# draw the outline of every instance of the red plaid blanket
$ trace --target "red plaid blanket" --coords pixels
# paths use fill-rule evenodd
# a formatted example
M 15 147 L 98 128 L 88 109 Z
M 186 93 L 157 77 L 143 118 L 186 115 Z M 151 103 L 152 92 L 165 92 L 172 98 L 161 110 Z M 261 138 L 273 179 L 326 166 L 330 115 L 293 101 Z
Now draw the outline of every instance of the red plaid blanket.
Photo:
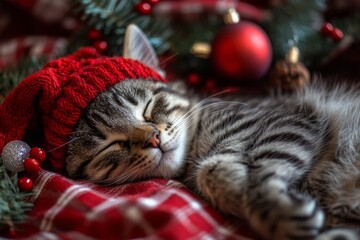
M 241 221 L 229 216 L 224 216 L 196 196 L 189 192 L 185 186 L 178 182 L 159 178 L 112 187 L 95 185 L 84 181 L 72 181 L 60 175 L 42 170 L 35 183 L 34 189 L 35 195 L 33 196 L 34 206 L 29 214 L 29 218 L 27 222 L 19 226 L 18 238 L 33 239 L 171 239 L 254 239 L 254 234 L 250 232 L 249 227 Z

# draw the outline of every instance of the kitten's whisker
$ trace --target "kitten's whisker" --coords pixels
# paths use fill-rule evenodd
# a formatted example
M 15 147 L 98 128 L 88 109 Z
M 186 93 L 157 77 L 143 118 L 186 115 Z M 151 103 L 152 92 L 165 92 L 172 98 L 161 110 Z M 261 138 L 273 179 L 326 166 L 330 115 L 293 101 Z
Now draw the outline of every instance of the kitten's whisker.
M 79 133 L 88 133 L 88 131 L 84 130 L 80 130 L 72 132 L 72 135 Z
M 201 101 L 198 102 L 198 103 L 191 107 L 192 108 L 185 113 L 185 114 L 174 119 L 171 123 L 173 123 L 175 122 L 180 118 L 184 116 L 198 107 L 199 105 L 213 101 L 219 101 L 219 99 L 215 98 L 213 98 L 222 94 L 231 91 L 227 89 L 222 91 L 221 91 L 217 93 L 211 95 L 207 97 Z
M 109 186 L 121 184 L 129 183 L 141 176 L 142 173 L 141 172 L 139 168 L 136 168 L 131 171 L 129 171 L 120 176 L 119 177 L 119 178 L 113 181 L 110 181 L 105 179 L 96 181 L 97 184 L 100 184 L 105 186 Z M 135 175 L 134 173 L 135 171 Z M 137 170 L 139 171 L 136 171 Z
M 97 180 L 99 181 L 94 181 L 94 183 L 104 186 L 108 186 L 107 187 L 112 185 L 112 183 L 106 180 Z
M 139 174 L 135 173 L 137 174 L 131 174 L 131 172 L 129 172 L 125 175 L 121 176 L 122 177 L 113 182 L 113 184 L 122 184 L 131 182 L 136 179 L 137 179 L 137 178 Z
M 109 181 L 105 180 L 103 181 L 108 184 L 108 186 L 116 185 L 120 184 L 124 184 L 127 183 L 128 178 L 130 177 L 130 173 L 125 174 L 127 175 L 123 175 L 119 178 L 113 181 Z
M 63 147 L 68 144 L 72 142 L 81 138 L 83 137 L 77 137 L 75 138 L 74 138 L 63 144 L 59 146 L 47 151 L 48 153 L 56 150 L 62 147 Z
M 217 105 L 222 106 L 220 105 L 224 105 L 228 106 L 228 104 L 234 104 L 238 105 L 239 104 L 243 104 L 243 103 L 232 101 L 228 101 L 224 102 L 216 102 L 208 104 L 200 108 L 194 109 L 197 111 L 190 111 L 184 114 L 183 117 L 186 117 L 181 121 L 177 123 L 174 123 L 174 126 L 178 126 L 176 127 L 182 126 L 184 122 L 186 122 L 195 114 L 197 114 L 207 108 L 212 107 Z M 216 109 L 216 111 L 220 111 L 223 109 Z M 189 114 L 188 116 L 185 116 L 185 115 Z
M 195 114 L 200 112 L 209 107 L 212 107 L 218 105 L 220 106 L 224 104 L 224 105 L 228 106 L 230 104 L 236 104 L 236 105 L 240 104 L 244 105 L 244 103 L 233 101 L 228 101 L 224 102 L 219 102 L 211 103 L 202 107 L 203 108 L 196 109 L 198 110 L 193 112 L 188 116 L 187 116 L 180 122 L 175 125 L 175 127 L 179 127 L 181 130 L 185 124 L 187 129 L 188 129 L 193 125 L 188 125 L 188 123 L 194 121 L 191 121 L 191 117 Z M 214 111 L 220 111 L 223 109 L 219 108 L 221 109 L 216 109 L 212 111 L 216 112 Z M 193 124 L 195 124 L 194 122 Z
M 244 103 L 233 101 L 220 101 L 222 102 L 217 101 L 216 102 L 210 103 L 199 109 L 197 110 L 201 111 L 207 108 L 217 106 L 217 105 L 220 106 L 224 105 L 227 106 L 230 104 L 241 105 L 247 105 Z M 224 109 L 219 108 L 221 109 L 216 109 L 212 111 L 220 111 Z M 218 99 L 213 99 L 216 100 Z
M 179 116 L 171 121 L 171 122 L 174 126 L 178 120 L 184 117 L 189 114 L 191 114 L 194 110 L 198 110 L 198 106 L 202 104 L 203 104 L 213 101 L 218 101 L 217 99 L 213 98 L 207 98 L 199 102 L 190 108 L 187 112 L 182 115 Z
M 121 181 L 122 183 L 125 182 L 131 182 L 136 179 L 138 179 L 138 177 L 141 177 L 142 173 L 141 169 L 138 165 L 135 169 L 134 167 L 130 173 L 130 171 L 128 172 L 115 182 L 118 183 Z
M 184 124 L 183 123 L 188 121 L 193 115 L 197 114 L 203 110 L 215 104 L 216 103 L 210 103 L 210 104 L 203 106 L 200 108 L 193 109 L 188 111 L 188 112 L 181 116 L 183 118 L 179 118 L 178 121 L 179 122 L 174 122 L 173 125 L 175 127 L 180 127 Z
M 226 92 L 230 91 L 228 90 L 223 90 L 223 91 L 213 94 L 205 98 L 197 103 L 189 109 L 187 113 L 184 114 L 184 115 L 193 110 L 198 106 L 208 101 L 213 101 L 218 100 L 214 98 L 214 97 Z M 173 123 L 179 118 L 183 116 L 180 116 L 176 118 L 171 122 Z
M 178 55 L 180 53 L 175 53 L 170 56 L 162 60 L 159 64 L 160 65 L 164 64 L 172 59 Z

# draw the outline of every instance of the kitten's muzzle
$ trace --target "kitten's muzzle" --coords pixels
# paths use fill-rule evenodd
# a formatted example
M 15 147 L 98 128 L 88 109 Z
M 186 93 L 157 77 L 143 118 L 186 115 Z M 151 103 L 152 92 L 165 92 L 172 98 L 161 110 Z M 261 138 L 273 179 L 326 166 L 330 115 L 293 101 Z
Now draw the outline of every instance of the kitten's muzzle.
M 147 147 L 158 148 L 159 148 L 160 144 L 160 138 L 159 133 L 156 132 L 147 140 L 146 145 Z

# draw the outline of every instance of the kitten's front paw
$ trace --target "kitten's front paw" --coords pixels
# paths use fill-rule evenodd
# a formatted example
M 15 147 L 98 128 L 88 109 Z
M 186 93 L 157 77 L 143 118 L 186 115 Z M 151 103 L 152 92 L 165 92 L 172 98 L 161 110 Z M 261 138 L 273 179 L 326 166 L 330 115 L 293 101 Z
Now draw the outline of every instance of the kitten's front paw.
M 262 233 L 265 238 L 270 239 L 282 240 L 283 239 L 312 239 L 318 235 L 324 224 L 324 213 L 317 205 L 315 201 L 297 193 L 289 192 L 278 184 L 271 186 L 268 185 L 266 194 L 259 194 L 263 198 L 260 200 L 255 200 L 256 203 L 250 216 L 250 220 L 254 228 Z
M 336 229 L 332 229 L 324 232 L 317 237 L 316 238 L 315 240 L 359 240 L 360 238 L 360 232 L 353 229 L 350 229 L 338 228 Z
M 275 219 L 271 226 L 270 231 L 273 230 L 271 239 L 312 239 L 317 236 L 323 226 L 324 222 L 324 212 L 319 208 L 314 200 L 310 200 L 298 202 L 295 200 L 290 204 L 281 206 L 275 211 L 280 211 L 278 214 L 278 220 Z

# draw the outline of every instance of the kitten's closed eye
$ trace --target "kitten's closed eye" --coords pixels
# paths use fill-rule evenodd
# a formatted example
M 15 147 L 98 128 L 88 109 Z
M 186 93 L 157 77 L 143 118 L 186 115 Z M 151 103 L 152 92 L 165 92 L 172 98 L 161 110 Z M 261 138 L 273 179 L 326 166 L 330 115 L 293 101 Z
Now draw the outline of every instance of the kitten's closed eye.
M 149 106 L 152 101 L 152 99 L 150 99 L 146 104 L 143 115 L 144 119 L 146 122 L 150 122 L 151 120 L 151 114 L 150 116 L 151 112 L 149 110 Z
M 130 141 L 128 140 L 124 140 L 120 141 L 115 141 L 110 144 L 110 146 L 114 145 L 121 148 L 122 149 L 130 150 Z

